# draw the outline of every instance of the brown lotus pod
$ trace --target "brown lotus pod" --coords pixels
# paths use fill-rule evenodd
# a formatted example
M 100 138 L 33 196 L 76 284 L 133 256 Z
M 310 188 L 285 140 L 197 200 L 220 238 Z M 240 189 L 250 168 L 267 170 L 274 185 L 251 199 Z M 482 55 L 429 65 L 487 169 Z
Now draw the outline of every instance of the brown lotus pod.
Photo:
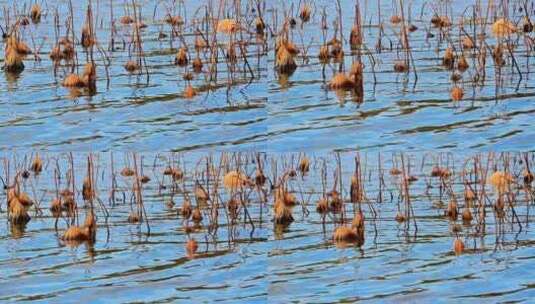
M 132 169 L 128 167 L 126 167 L 121 170 L 120 174 L 125 177 L 130 177 L 135 175 L 135 171 Z
M 72 197 L 74 195 L 72 191 L 69 189 L 65 189 L 61 191 L 60 194 L 63 198 L 70 197 Z
M 458 233 L 462 232 L 462 226 L 458 224 L 453 224 L 451 230 L 452 228 L 452 232 L 454 233 Z
M 95 87 L 96 79 L 96 65 L 93 63 L 86 63 L 84 66 L 84 70 L 82 76 L 82 81 L 84 82 L 84 86 L 89 88 L 93 88 Z
M 505 65 L 505 61 L 503 51 L 503 47 L 499 44 L 493 48 L 493 50 L 492 55 L 495 63 L 497 66 L 501 66 Z
M 288 170 L 288 173 L 287 173 L 289 177 L 294 178 L 297 176 L 297 172 L 296 170 L 292 168 L 293 169 Z
M 448 178 L 451 174 L 449 170 L 447 168 L 443 168 L 436 166 L 432 168 L 431 175 L 433 177 L 435 177 Z
M 184 175 L 183 171 L 179 168 L 175 168 L 171 170 L 171 174 L 174 181 L 181 181 L 184 176 Z
M 187 50 L 184 48 L 180 48 L 175 57 L 175 65 L 182 67 L 187 66 L 189 60 L 188 57 Z
M 38 175 L 42 170 L 42 161 L 38 153 L 33 160 L 31 165 L 30 167 L 31 171 L 33 171 L 35 175 Z
M 394 71 L 398 73 L 405 73 L 409 71 L 409 67 L 407 62 L 403 60 L 396 60 L 394 63 Z
M 125 25 L 129 25 L 134 23 L 134 19 L 130 16 L 121 16 L 119 20 L 121 24 Z
M 435 27 L 439 27 L 441 23 L 441 18 L 437 15 L 435 14 L 431 19 L 430 21 L 433 26 Z
M 468 61 L 466 59 L 464 55 L 461 55 L 458 61 L 457 66 L 458 70 L 462 72 L 466 71 L 469 67 Z
M 456 86 L 451 90 L 450 95 L 452 100 L 454 101 L 458 101 L 462 100 L 463 96 L 464 96 L 464 92 L 462 88 Z
M 141 219 L 140 215 L 136 212 L 132 211 L 129 215 L 127 220 L 128 220 L 129 223 L 138 223 L 142 220 Z
M 189 219 L 192 215 L 193 210 L 192 207 L 191 203 L 189 200 L 185 200 L 181 209 L 180 210 L 180 215 L 185 219 Z
M 515 25 L 510 21 L 504 18 L 500 18 L 492 25 L 491 29 L 494 36 L 500 38 L 507 37 L 516 32 L 517 30 Z
M 357 47 L 362 45 L 363 41 L 362 32 L 360 27 L 356 25 L 354 25 L 350 33 L 350 45 L 352 49 L 356 49 Z
M 58 198 L 54 198 L 52 201 L 49 209 L 54 217 L 57 218 L 61 215 L 62 209 L 62 204 L 60 199 Z
M 310 21 L 311 14 L 312 10 L 310 5 L 309 4 L 305 4 L 301 7 L 300 11 L 299 16 L 302 22 L 305 23 L 309 21 Z
M 9 220 L 14 224 L 25 224 L 31 219 L 27 211 L 27 209 L 20 201 L 17 197 L 14 197 L 10 202 L 8 206 L 9 214 Z
M 94 194 L 92 186 L 91 181 L 87 176 L 83 181 L 82 194 L 84 200 L 87 201 L 92 199 Z
M 173 169 L 172 167 L 168 167 L 164 169 L 163 174 L 163 175 L 167 175 L 168 176 L 173 174 Z
M 474 47 L 474 42 L 470 37 L 466 36 L 462 39 L 462 43 L 463 49 L 473 49 Z
M 327 45 L 323 45 L 320 47 L 320 51 L 318 57 L 321 63 L 326 63 L 329 61 L 330 57 L 329 47 Z
M 446 215 L 452 220 L 454 221 L 457 219 L 458 215 L 457 202 L 453 199 L 454 200 L 450 200 L 446 211 Z
M 339 213 L 341 212 L 343 207 L 343 203 L 342 199 L 339 194 L 336 190 L 334 190 L 326 194 L 330 197 L 329 208 L 329 210 L 334 213 Z
M 274 205 L 274 221 L 276 224 L 287 225 L 294 221 L 294 219 L 292 213 L 292 208 L 291 206 L 287 206 L 282 199 L 276 199 Z
M 41 7 L 38 3 L 36 3 L 32 5 L 30 12 L 30 17 L 32 21 L 33 24 L 39 24 L 41 21 L 42 12 Z
M 344 73 L 337 73 L 331 80 L 329 83 L 329 88 L 332 90 L 349 90 L 355 87 L 355 84 L 353 80 Z
M 193 257 L 197 251 L 198 249 L 198 245 L 195 239 L 191 239 L 189 240 L 188 240 L 185 247 L 186 247 L 186 251 L 188 256 Z
M 503 212 L 505 207 L 505 201 L 501 196 L 497 198 L 496 201 L 494 205 L 494 209 L 499 213 Z
M 457 82 L 461 80 L 462 79 L 462 75 L 460 73 L 456 72 L 452 73 L 452 74 L 450 78 L 453 82 Z
M 168 14 L 164 20 L 167 24 L 172 25 L 170 26 L 178 27 L 184 24 L 184 22 L 181 16 L 172 16 Z
M 70 195 L 72 196 L 63 196 L 62 199 L 62 210 L 67 212 L 70 216 L 71 215 L 73 214 L 75 210 L 76 204 L 74 200 L 74 196 Z
M 76 226 L 74 225 L 69 227 L 65 232 L 61 238 L 65 241 L 94 241 L 96 236 L 96 220 L 94 215 L 91 210 L 86 216 L 83 226 Z
M 316 210 L 319 214 L 324 215 L 329 212 L 329 205 L 327 199 L 323 198 L 321 198 L 316 204 Z
M 24 207 L 24 208 L 28 209 L 33 205 L 33 201 L 27 193 L 23 192 L 18 192 L 20 193 L 16 194 L 16 197 L 19 201 Z
M 467 188 L 464 193 L 464 195 L 465 201 L 470 202 L 474 201 L 476 199 L 476 195 L 475 195 L 474 191 L 473 191 L 469 188 Z
M 359 61 L 355 61 L 352 65 L 349 74 L 350 78 L 356 83 L 357 82 L 362 79 L 363 79 L 363 75 L 364 65 Z
M 230 46 L 227 48 L 226 57 L 229 62 L 234 64 L 237 63 L 237 56 L 235 48 L 232 46 Z
M 194 192 L 197 204 L 200 205 L 206 204 L 209 199 L 209 197 L 207 192 L 198 182 L 195 186 Z
M 166 207 L 170 209 L 172 209 L 175 205 L 175 204 L 172 198 L 168 199 L 165 203 Z
M 356 241 L 357 237 L 357 236 L 356 232 L 352 229 L 346 226 L 340 226 L 335 229 L 333 236 L 334 241 L 340 241 L 351 242 Z
M 196 224 L 200 224 L 202 222 L 203 218 L 200 208 L 194 208 L 191 217 L 192 221 Z
M 285 191 L 283 192 L 281 192 L 278 194 L 280 201 L 281 199 L 284 204 L 284 205 L 288 207 L 292 207 L 298 204 L 297 198 L 296 198 L 295 194 Z
M 255 177 L 255 184 L 258 186 L 263 186 L 265 183 L 267 179 L 263 173 L 259 170 L 257 169 Z
M 292 29 L 295 28 L 295 27 L 297 24 L 296 20 L 294 20 L 296 19 L 292 17 L 288 19 L 288 22 L 290 26 Z
M 240 201 L 236 199 L 232 199 L 227 202 L 227 209 L 229 213 L 233 219 L 237 217 L 240 205 Z
M 85 86 L 85 84 L 81 77 L 79 75 L 75 74 L 70 74 L 64 79 L 63 84 L 63 86 L 69 88 L 81 88 Z
M 193 71 L 196 73 L 201 73 L 203 68 L 203 64 L 201 59 L 198 57 L 197 57 L 193 60 L 192 65 Z
M 25 66 L 23 62 L 24 56 L 16 51 L 16 49 L 12 47 L 6 46 L 5 53 L 4 69 L 6 72 L 15 73 L 20 73 L 24 70 Z
M 59 45 L 53 47 L 49 55 L 49 58 L 54 62 L 58 62 L 63 58 L 63 54 Z
M 399 223 L 405 222 L 406 220 L 406 216 L 400 212 L 398 212 L 395 217 L 395 220 Z
M 294 72 L 297 67 L 294 58 L 295 55 L 285 46 L 280 46 L 282 47 L 279 47 L 276 53 L 276 57 L 275 66 L 279 72 L 279 73 L 286 74 L 290 74 Z
M 533 24 L 529 18 L 525 17 L 522 25 L 522 29 L 524 33 L 530 33 L 532 32 L 534 27 Z
M 391 15 L 390 22 L 395 25 L 399 24 L 402 20 L 402 18 L 398 15 L 393 15 L 392 17 Z
M 89 229 L 85 227 L 82 227 L 74 225 L 68 228 L 65 232 L 62 237 L 61 237 L 63 241 L 85 241 L 89 240 L 90 236 Z
M 194 46 L 196 51 L 198 52 L 207 47 L 208 45 L 206 41 L 201 35 L 197 35 L 195 38 Z
M 462 213 L 462 219 L 464 223 L 470 223 L 472 221 L 473 217 L 471 212 L 469 208 L 464 208 L 463 212 Z
M 58 45 L 64 46 L 68 45 L 72 45 L 73 44 L 69 37 L 61 37 L 58 41 Z
M 442 16 L 441 19 L 441 27 L 449 27 L 453 24 L 452 23 L 448 17 L 446 16 Z
M 310 164 L 310 162 L 308 158 L 309 157 L 304 156 L 300 161 L 298 166 L 299 170 L 303 176 L 304 175 L 309 171 Z
M 447 47 L 445 51 L 442 63 L 447 69 L 453 69 L 455 61 L 453 50 L 451 47 Z
M 188 72 L 186 73 L 184 73 L 183 78 L 186 81 L 192 81 L 194 79 L 194 75 L 192 73 Z
M 260 17 L 256 17 L 255 22 L 255 26 L 257 35 L 264 35 L 265 25 L 264 21 Z
M 237 170 L 232 170 L 227 173 L 223 178 L 223 186 L 229 191 L 234 191 L 239 190 L 243 187 L 249 185 L 249 181 L 247 176 Z
M 360 209 L 355 215 L 352 221 L 352 228 L 356 230 L 358 234 L 360 234 L 364 232 L 364 227 L 365 218 L 363 213 Z
M 339 62 L 343 60 L 344 56 L 343 46 L 341 42 L 337 41 L 339 42 L 334 43 L 331 45 L 330 56 L 331 57 L 336 61 Z
M 133 73 L 139 70 L 140 70 L 140 66 L 136 61 L 130 60 L 129 61 L 128 60 L 124 66 L 125 70 L 130 73 Z
M 239 29 L 239 25 L 237 21 L 234 19 L 223 19 L 219 21 L 217 25 L 217 32 L 227 34 L 232 34 L 236 33 Z
M 184 98 L 189 99 L 190 99 L 196 96 L 197 94 L 197 90 L 194 88 L 193 88 L 191 84 L 187 84 L 183 94 Z
M 528 170 L 524 170 L 523 173 L 523 177 L 524 183 L 528 185 L 532 183 L 534 179 L 534 178 L 533 174 L 529 171 Z
M 26 179 L 30 178 L 30 171 L 27 170 L 23 170 L 21 174 L 22 178 Z
M 92 34 L 91 30 L 88 26 L 84 26 L 82 29 L 81 38 L 81 43 L 82 47 L 86 49 L 94 45 L 95 41 L 94 37 Z
M 63 46 L 62 57 L 63 59 L 67 61 L 71 61 L 74 59 L 75 53 L 75 49 L 73 44 L 71 43 L 72 44 L 67 44 Z
M 287 39 L 284 38 L 284 39 L 277 40 L 277 50 L 280 48 L 285 48 L 289 54 L 290 53 L 293 56 L 297 55 L 299 52 L 299 50 L 297 46 L 292 42 Z
M 30 23 L 29 19 L 28 18 L 24 16 L 25 17 L 20 18 L 18 22 L 20 26 L 23 26 L 24 27 L 29 25 Z
M 496 191 L 497 192 L 501 194 L 509 190 L 512 183 L 513 183 L 514 179 L 514 178 L 510 173 L 501 171 L 496 171 L 489 177 L 488 182 L 488 183 L 492 185 Z
M 394 176 L 400 175 L 402 173 L 400 169 L 396 168 L 392 168 L 390 171 L 390 174 Z
M 462 240 L 458 238 L 456 238 L 453 243 L 453 250 L 456 255 L 459 255 L 463 253 L 465 246 Z

